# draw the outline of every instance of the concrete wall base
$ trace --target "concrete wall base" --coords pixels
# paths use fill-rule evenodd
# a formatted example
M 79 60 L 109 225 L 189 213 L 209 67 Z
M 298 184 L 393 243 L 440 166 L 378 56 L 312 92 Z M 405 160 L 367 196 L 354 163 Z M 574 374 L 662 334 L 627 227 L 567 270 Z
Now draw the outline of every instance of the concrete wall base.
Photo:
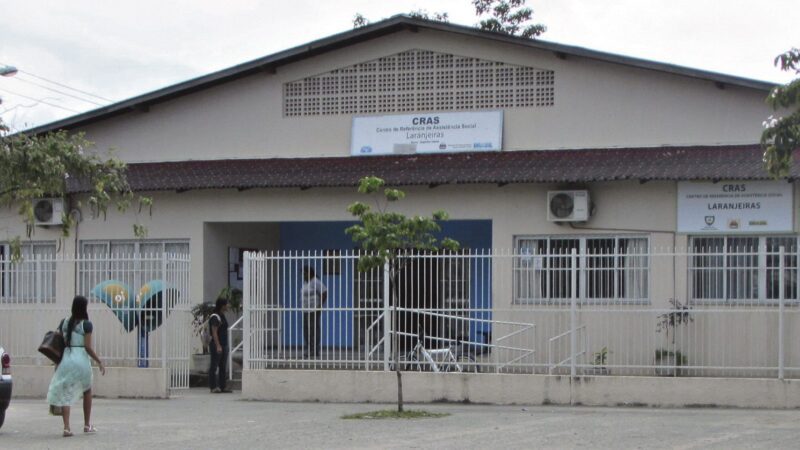
M 101 376 L 98 369 L 93 368 L 93 394 L 98 397 L 111 398 L 169 398 L 169 393 L 165 371 L 159 368 L 106 368 L 106 376 Z M 12 397 L 29 398 L 45 398 L 54 370 L 53 365 L 39 366 L 14 365 L 12 369 L 13 383 Z
M 780 408 L 800 408 L 800 380 L 724 378 L 588 376 L 572 379 L 567 376 L 484 374 L 445 374 L 406 372 L 402 375 L 404 402 L 421 403 L 442 401 L 499 404 L 622 406 Z M 347 371 L 261 370 L 245 370 L 242 379 L 242 397 L 251 400 L 392 403 L 397 401 L 396 376 L 393 372 Z

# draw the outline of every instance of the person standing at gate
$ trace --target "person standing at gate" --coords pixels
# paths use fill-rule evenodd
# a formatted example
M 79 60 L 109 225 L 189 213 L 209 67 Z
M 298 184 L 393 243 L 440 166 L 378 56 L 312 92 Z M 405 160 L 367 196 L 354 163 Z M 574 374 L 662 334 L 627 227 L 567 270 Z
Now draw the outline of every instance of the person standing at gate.
M 229 309 L 228 300 L 224 298 L 218 298 L 216 301 L 214 311 L 209 320 L 211 340 L 209 347 L 211 356 L 208 376 L 209 382 L 209 387 L 212 393 L 231 393 L 232 391 L 226 388 L 227 372 L 226 374 L 229 350 L 228 333 L 228 323 L 224 313 Z
M 303 277 L 304 283 L 301 290 L 303 314 L 303 329 L 304 341 L 306 348 L 306 356 L 320 357 L 321 330 L 321 310 L 327 299 L 327 287 L 315 276 L 315 272 L 313 268 L 306 265 L 303 269 Z

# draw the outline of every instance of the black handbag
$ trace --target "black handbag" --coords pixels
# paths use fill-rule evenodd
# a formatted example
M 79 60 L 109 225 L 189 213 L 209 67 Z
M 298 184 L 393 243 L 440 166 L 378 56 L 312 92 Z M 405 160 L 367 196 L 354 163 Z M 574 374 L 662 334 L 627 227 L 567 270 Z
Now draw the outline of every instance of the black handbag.
M 55 331 L 47 331 L 41 344 L 37 350 L 56 364 L 59 364 L 62 358 L 65 346 L 64 336 L 60 333 Z

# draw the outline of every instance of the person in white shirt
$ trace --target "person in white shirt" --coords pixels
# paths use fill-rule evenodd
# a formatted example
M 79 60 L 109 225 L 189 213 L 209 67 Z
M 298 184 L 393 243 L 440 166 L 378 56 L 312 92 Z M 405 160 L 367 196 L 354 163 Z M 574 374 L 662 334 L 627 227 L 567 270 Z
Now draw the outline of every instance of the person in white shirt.
M 306 348 L 307 356 L 320 357 L 321 327 L 321 310 L 327 299 L 327 287 L 315 276 L 315 272 L 312 267 L 306 266 L 303 269 L 303 277 L 304 283 L 301 290 L 303 314 L 303 329 L 304 341 Z

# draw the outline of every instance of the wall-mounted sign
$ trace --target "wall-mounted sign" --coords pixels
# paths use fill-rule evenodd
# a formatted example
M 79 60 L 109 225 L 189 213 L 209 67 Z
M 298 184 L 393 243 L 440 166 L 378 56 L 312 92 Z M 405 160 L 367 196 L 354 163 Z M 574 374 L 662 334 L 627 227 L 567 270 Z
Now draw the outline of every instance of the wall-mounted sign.
M 722 233 L 789 232 L 793 231 L 793 185 L 784 181 L 721 181 L 716 183 L 708 182 L 678 182 L 678 232 L 691 233 Z
M 352 125 L 351 155 L 376 155 L 476 151 L 494 151 L 502 149 L 503 111 L 487 111 L 483 112 L 423 113 L 403 115 L 354 117 Z

